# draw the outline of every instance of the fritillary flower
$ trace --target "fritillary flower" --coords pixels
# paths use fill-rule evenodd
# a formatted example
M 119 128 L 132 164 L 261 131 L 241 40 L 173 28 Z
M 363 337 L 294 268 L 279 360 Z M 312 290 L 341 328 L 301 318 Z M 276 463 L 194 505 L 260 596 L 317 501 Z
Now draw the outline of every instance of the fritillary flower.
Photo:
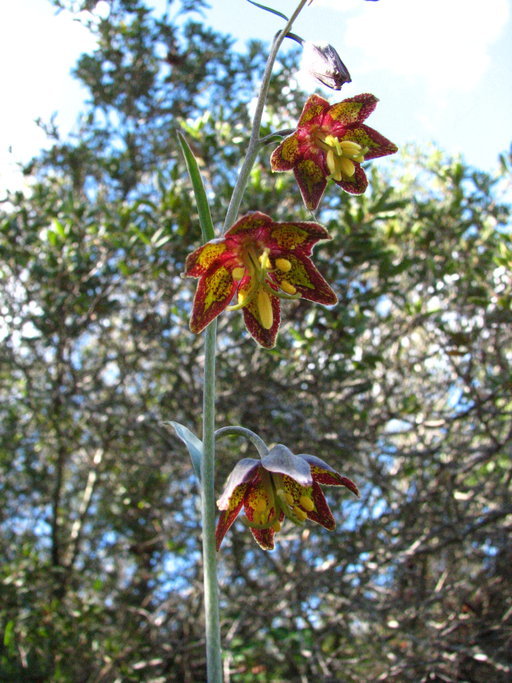
M 370 94 L 361 94 L 332 105 L 318 95 L 311 95 L 305 105 L 297 125 L 297 129 L 274 150 L 271 157 L 271 166 L 273 171 L 284 171 L 293 170 L 305 204 L 311 211 L 316 209 L 324 192 L 328 179 L 332 180 L 344 190 L 352 194 L 363 194 L 368 184 L 366 175 L 360 164 L 365 161 L 397 152 L 397 147 L 379 133 L 363 123 L 376 107 L 378 99 Z
M 331 531 L 335 529 L 335 521 L 320 485 L 337 486 L 344 486 L 358 496 L 357 486 L 349 479 L 341 475 L 320 458 L 308 454 L 294 455 L 285 445 L 277 444 L 262 459 L 244 458 L 237 463 L 229 477 L 224 491 L 217 503 L 221 513 L 216 530 L 216 541 L 218 550 L 225 535 L 243 508 L 245 513 L 245 520 L 250 529 L 255 540 L 264 550 L 272 550 L 274 546 L 274 534 L 280 530 L 282 521 L 285 517 L 301 527 L 308 519 Z
M 280 323 L 280 300 L 302 298 L 325 305 L 334 305 L 337 300 L 336 295 L 314 265 L 310 257 L 314 245 L 320 240 L 331 239 L 324 226 L 311 222 L 275 222 L 268 216 L 259 212 L 252 212 L 240 218 L 221 238 L 213 239 L 197 249 L 187 257 L 185 275 L 200 278 L 194 299 L 190 328 L 195 333 L 199 333 L 224 310 L 242 309 L 247 329 L 254 339 L 262 346 L 269 348 L 274 346 Z M 230 305 L 235 297 L 237 302 Z

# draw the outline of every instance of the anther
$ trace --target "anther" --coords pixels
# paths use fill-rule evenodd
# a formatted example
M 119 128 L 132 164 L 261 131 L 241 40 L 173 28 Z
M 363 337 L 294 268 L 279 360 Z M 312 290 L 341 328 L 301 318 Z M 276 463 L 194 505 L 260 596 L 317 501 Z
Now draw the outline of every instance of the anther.
M 340 144 L 341 149 L 344 155 L 349 157 L 354 158 L 361 154 L 363 148 L 359 144 L 353 141 L 347 140 L 342 140 Z
M 265 249 L 263 253 L 259 256 L 259 261 L 261 265 L 262 269 L 270 270 L 271 268 L 271 263 L 268 254 L 268 249 Z
M 313 501 L 309 496 L 303 495 L 301 495 L 299 501 L 301 506 L 308 512 L 313 510 L 315 506 Z
M 293 507 L 293 512 L 297 518 L 301 521 L 304 521 L 307 517 L 307 512 L 303 510 L 297 506 Z
M 294 286 L 286 280 L 281 280 L 280 285 L 281 289 L 285 292 L 291 295 L 295 294 L 297 290 L 295 286 Z
M 287 259 L 283 258 L 276 258 L 275 263 L 276 267 L 281 271 L 285 273 L 289 272 L 291 270 L 292 266 L 291 262 Z
M 355 172 L 355 166 L 353 162 L 349 159 L 345 157 L 341 157 L 339 160 L 340 169 L 343 175 L 347 177 L 352 177 Z
M 264 289 L 260 288 L 257 295 L 257 307 L 260 319 L 261 324 L 264 329 L 271 329 L 273 323 L 273 319 L 272 304 L 269 296 Z
M 337 162 L 339 160 L 335 156 L 334 152 L 331 148 L 327 153 L 326 158 L 326 163 L 330 173 L 334 180 L 340 180 L 342 177 L 335 177 L 339 175 L 339 170 Z

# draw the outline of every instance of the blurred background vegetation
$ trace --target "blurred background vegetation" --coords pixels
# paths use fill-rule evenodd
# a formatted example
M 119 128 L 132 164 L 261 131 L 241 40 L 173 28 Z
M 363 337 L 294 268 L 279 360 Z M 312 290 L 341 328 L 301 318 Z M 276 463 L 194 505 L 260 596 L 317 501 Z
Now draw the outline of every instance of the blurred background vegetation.
M 203 341 L 187 330 L 195 282 L 181 279 L 185 257 L 201 240 L 190 186 L 175 135 L 183 130 L 200 162 L 216 225 L 220 225 L 249 132 L 249 106 L 263 68 L 267 46 L 254 42 L 238 53 L 230 37 L 216 33 L 201 22 L 201 0 L 172 2 L 167 17 L 157 19 L 140 0 L 113 0 L 110 17 L 90 25 L 97 35 L 97 50 L 80 58 L 75 74 L 91 93 L 76 136 L 63 142 L 51 127 L 52 146 L 26 168 L 27 188 L 4 196 L 0 205 L 0 423 L 0 680 L 5 681 L 201 681 L 205 680 L 199 516 L 196 488 L 185 449 L 162 423 L 174 419 L 200 430 Z M 339 526 L 333 534 L 315 526 L 284 526 L 273 554 L 260 551 L 240 522 L 228 533 L 220 555 L 220 582 L 226 682 L 351 681 L 509 681 L 512 673 L 511 470 L 512 416 L 512 243 L 510 229 L 510 160 L 503 154 L 500 175 L 491 176 L 441 153 L 410 149 L 369 169 L 371 190 L 353 198 L 331 187 L 317 216 L 335 238 L 315 249 L 316 262 L 341 299 L 333 310 L 299 301 L 286 303 L 277 347 L 269 352 L 257 347 L 244 330 L 239 312 L 220 317 L 218 425 L 243 424 L 271 443 L 284 442 L 295 452 L 315 453 L 356 481 L 363 493 L 358 501 L 333 488 L 326 492 Z M 280 221 L 293 217 L 309 220 L 291 174 L 269 174 L 270 147 L 263 150 L 253 172 L 242 210 L 262 210 Z M 272 82 L 265 133 L 293 124 L 306 97 L 288 86 L 298 58 L 294 49 L 281 57 Z M 219 442 L 217 490 L 239 457 L 255 455 L 247 444 L 233 437 Z M 92 3 L 62 0 L 53 4 L 78 10 Z

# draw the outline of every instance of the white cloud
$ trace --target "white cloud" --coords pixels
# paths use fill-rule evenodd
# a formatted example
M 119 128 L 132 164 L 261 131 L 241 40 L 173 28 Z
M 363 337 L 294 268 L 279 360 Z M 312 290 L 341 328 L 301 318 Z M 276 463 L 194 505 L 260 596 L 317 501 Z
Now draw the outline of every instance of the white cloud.
M 498 38 L 509 18 L 510 10 L 510 0 L 393 0 L 382 0 L 375 2 L 328 0 L 316 0 L 315 4 L 345 13 L 349 12 L 345 25 L 344 44 L 361 49 L 367 68 L 380 68 L 406 78 L 424 79 L 432 90 L 446 89 L 464 91 L 470 91 L 484 75 L 490 63 L 489 48 Z

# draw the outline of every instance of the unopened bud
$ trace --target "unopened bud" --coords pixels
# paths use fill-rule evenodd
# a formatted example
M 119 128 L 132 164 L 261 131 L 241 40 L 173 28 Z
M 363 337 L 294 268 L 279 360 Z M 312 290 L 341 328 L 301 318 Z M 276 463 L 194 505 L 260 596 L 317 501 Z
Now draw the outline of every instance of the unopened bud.
M 312 43 L 304 40 L 302 44 L 303 50 L 302 70 L 308 73 L 324 85 L 335 90 L 340 90 L 343 84 L 351 81 L 350 74 L 334 47 L 326 43 Z

